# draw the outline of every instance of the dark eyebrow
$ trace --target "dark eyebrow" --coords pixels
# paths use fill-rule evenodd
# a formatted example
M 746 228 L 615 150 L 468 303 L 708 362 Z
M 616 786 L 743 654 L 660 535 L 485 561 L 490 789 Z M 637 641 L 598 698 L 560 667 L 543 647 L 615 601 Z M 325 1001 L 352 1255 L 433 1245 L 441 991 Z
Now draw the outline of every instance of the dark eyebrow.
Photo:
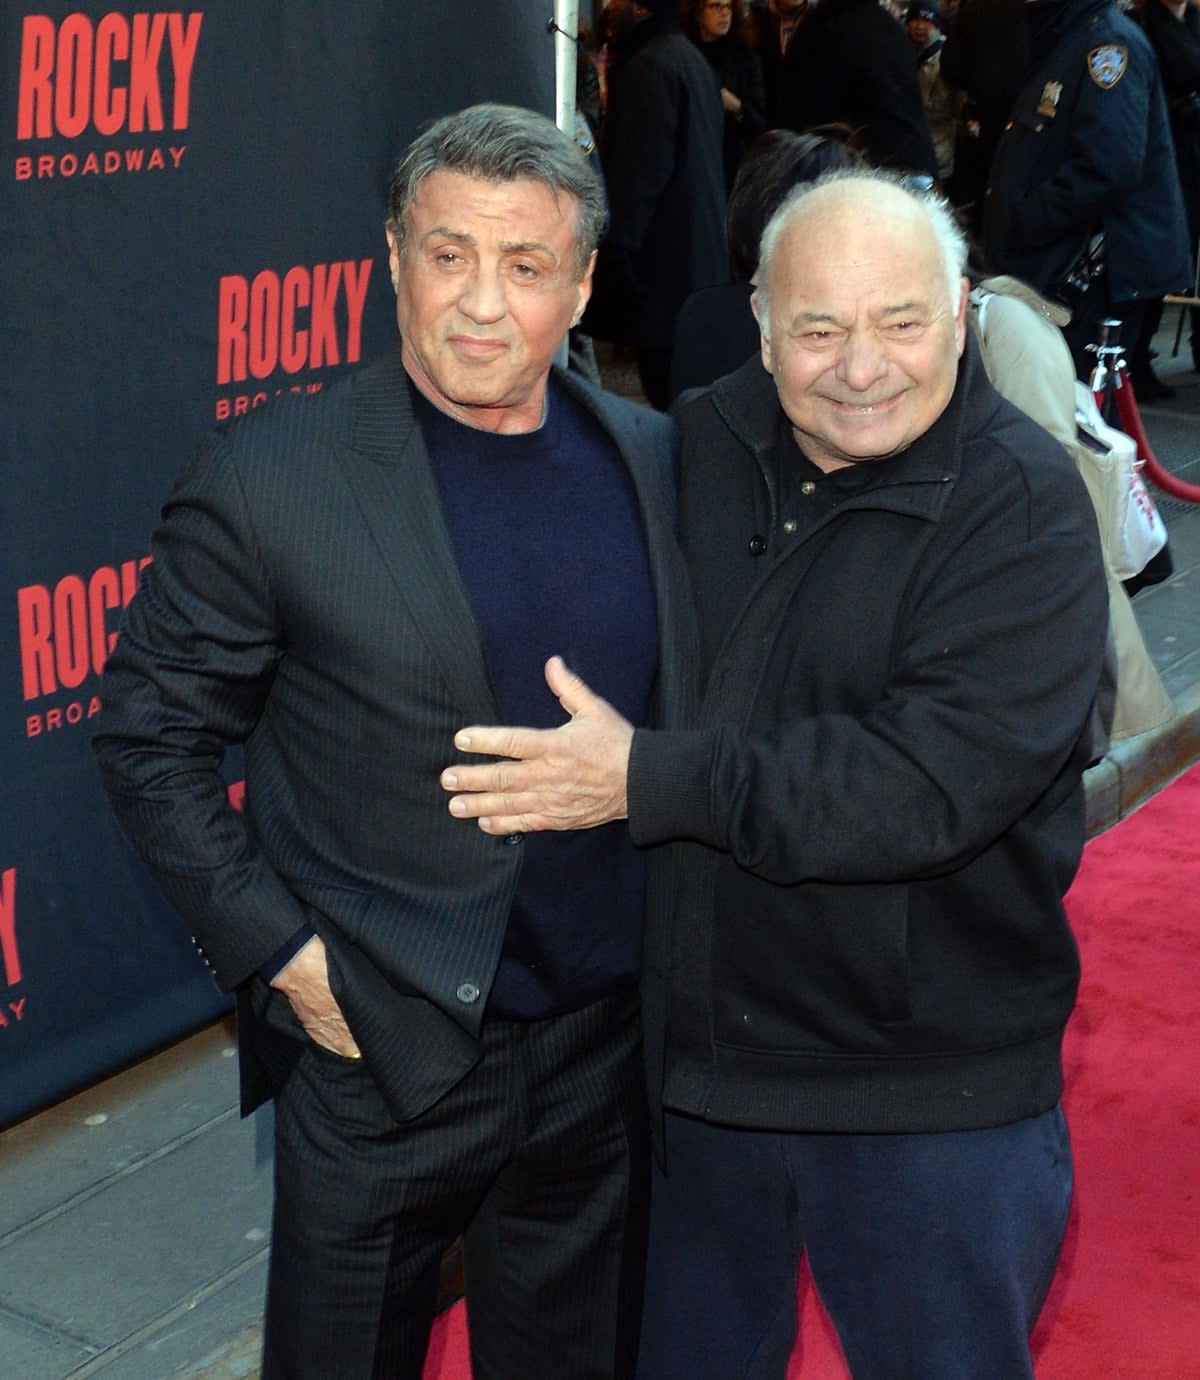
M 540 242 L 533 241 L 529 242 L 501 242 L 501 251 L 507 254 L 519 254 L 542 253 L 549 257 L 553 262 L 557 263 L 559 257 L 549 246 Z
M 880 310 L 876 319 L 880 320 L 903 314 L 928 312 L 931 308 L 928 302 L 915 299 L 889 305 Z M 838 325 L 835 315 L 829 312 L 800 311 L 793 316 L 791 324 L 792 329 L 799 325 L 814 324 L 827 324 Z
M 445 238 L 474 247 L 477 243 L 474 237 L 468 234 L 456 231 L 444 226 L 434 226 L 424 233 L 421 238 L 422 244 L 433 238 Z

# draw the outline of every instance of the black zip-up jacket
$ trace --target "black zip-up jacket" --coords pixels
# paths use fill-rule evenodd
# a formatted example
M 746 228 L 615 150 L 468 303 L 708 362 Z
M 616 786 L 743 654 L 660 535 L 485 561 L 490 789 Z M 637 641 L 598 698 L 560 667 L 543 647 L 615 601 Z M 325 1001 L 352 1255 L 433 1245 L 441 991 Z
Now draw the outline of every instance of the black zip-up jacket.
M 1031 29 L 1032 67 L 995 154 L 983 219 L 984 250 L 990 271 L 1021 277 L 1042 292 L 1051 291 L 1090 234 L 1103 230 L 1110 303 L 1138 301 L 1185 288 L 1190 280 L 1188 235 L 1161 78 L 1145 33 L 1107 0 L 1041 0 L 1026 7 Z
M 841 472 L 839 502 L 786 546 L 770 478 L 780 415 L 773 382 L 756 360 L 677 407 L 683 438 L 681 521 L 706 641 L 704 690 L 694 730 L 636 733 L 629 772 L 630 829 L 639 844 L 681 839 L 674 916 L 651 924 L 644 981 L 651 1096 L 658 1104 L 728 1125 L 829 1132 L 943 1131 L 1001 1124 L 1050 1108 L 1061 1094 L 1060 1043 L 1078 985 L 1077 951 L 1061 903 L 1081 856 L 1088 719 L 1104 652 L 1108 605 L 1094 516 L 1084 487 L 1063 448 L 994 391 L 970 341 L 953 398 L 934 426 L 899 456 Z

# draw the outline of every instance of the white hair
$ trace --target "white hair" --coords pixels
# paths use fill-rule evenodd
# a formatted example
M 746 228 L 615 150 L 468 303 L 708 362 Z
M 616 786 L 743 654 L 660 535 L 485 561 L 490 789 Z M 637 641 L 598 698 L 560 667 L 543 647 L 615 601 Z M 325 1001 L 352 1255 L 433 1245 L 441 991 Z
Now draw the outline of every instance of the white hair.
M 887 170 L 856 168 L 831 170 L 812 182 L 799 185 L 785 199 L 768 222 L 761 239 L 757 277 L 758 316 L 762 334 L 769 340 L 770 328 L 768 285 L 771 261 L 786 223 L 811 195 L 831 185 L 857 183 L 890 187 L 901 193 L 923 212 L 938 244 L 944 266 L 949 297 L 952 306 L 957 307 L 968 254 L 966 238 L 947 202 L 936 191 L 915 187 L 910 179 Z

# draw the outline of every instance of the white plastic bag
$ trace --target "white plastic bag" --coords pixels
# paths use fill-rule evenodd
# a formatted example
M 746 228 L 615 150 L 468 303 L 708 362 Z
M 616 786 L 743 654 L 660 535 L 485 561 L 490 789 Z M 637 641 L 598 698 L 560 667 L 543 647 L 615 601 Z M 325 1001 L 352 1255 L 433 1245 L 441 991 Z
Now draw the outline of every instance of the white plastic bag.
M 1101 538 L 1106 557 L 1119 579 L 1128 580 L 1141 573 L 1145 566 L 1167 543 L 1167 530 L 1140 473 L 1135 441 L 1103 421 L 1090 388 L 1076 381 L 1076 420 L 1079 443 L 1077 451 L 1081 472 L 1090 492 L 1098 515 Z

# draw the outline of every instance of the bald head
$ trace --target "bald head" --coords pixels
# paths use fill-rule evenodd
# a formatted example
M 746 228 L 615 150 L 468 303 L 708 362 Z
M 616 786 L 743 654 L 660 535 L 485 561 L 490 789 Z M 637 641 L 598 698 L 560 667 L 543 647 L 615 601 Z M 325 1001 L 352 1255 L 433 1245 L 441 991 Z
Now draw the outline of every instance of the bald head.
M 908 191 L 889 178 L 854 172 L 822 179 L 785 202 L 764 235 L 754 309 L 761 328 L 763 364 L 774 377 L 781 405 L 806 456 L 826 471 L 898 455 L 935 424 L 953 395 L 966 329 L 965 245 L 951 217 L 939 200 Z
M 946 202 L 934 192 L 911 190 L 890 173 L 859 169 L 835 171 L 797 188 L 781 205 L 763 232 L 757 276 L 760 326 L 769 335 L 770 321 L 766 307 L 770 294 L 770 267 L 782 240 L 787 238 L 789 255 L 805 252 L 805 225 L 834 226 L 834 233 L 854 233 L 877 238 L 880 244 L 927 241 L 936 247 L 951 302 L 958 298 L 966 264 L 967 248 L 965 238 Z

